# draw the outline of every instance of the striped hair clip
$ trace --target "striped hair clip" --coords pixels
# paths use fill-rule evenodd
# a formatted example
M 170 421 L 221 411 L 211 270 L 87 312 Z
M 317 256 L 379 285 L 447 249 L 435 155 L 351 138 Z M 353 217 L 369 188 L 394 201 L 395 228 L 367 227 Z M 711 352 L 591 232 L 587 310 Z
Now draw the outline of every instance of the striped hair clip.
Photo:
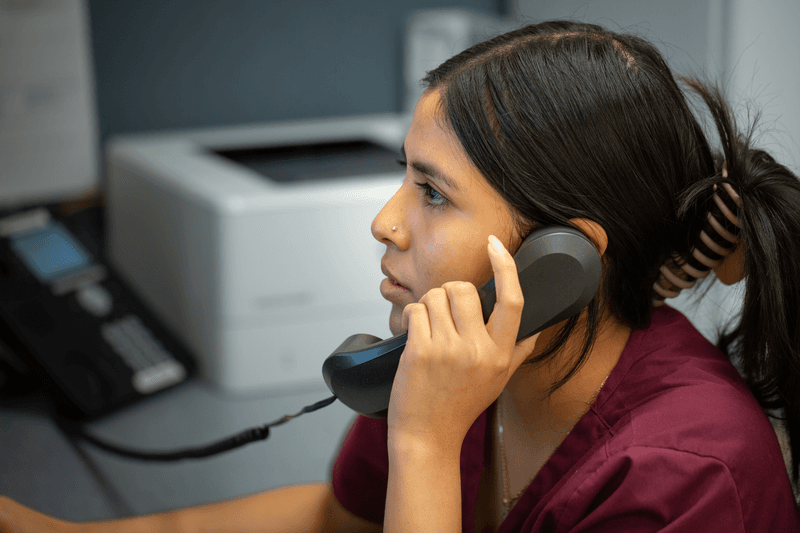
M 661 274 L 659 278 L 653 285 L 653 306 L 657 307 L 663 305 L 666 298 L 673 298 L 679 295 L 681 290 L 691 288 L 697 280 L 705 277 L 729 255 L 735 250 L 736 245 L 740 242 L 739 235 L 742 225 L 738 216 L 738 209 L 741 205 L 741 199 L 729 183 L 724 182 L 721 189 L 714 185 L 713 205 L 707 214 L 706 223 L 700 233 L 698 241 L 689 253 L 689 257 L 685 259 L 676 254 L 660 268 Z M 727 169 L 723 165 L 722 178 L 727 178 Z

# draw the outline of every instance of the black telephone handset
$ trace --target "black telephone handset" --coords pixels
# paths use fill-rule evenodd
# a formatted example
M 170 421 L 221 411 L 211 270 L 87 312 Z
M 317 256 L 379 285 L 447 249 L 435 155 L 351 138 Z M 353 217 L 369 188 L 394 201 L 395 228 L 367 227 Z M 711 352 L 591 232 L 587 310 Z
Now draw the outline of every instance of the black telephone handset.
M 524 339 L 552 325 L 576 315 L 591 302 L 599 288 L 602 272 L 600 256 L 591 241 L 578 231 L 569 227 L 551 226 L 535 230 L 525 239 L 514 257 L 525 302 L 517 341 Z M 328 387 L 340 401 L 355 411 L 371 418 L 384 418 L 387 414 L 392 385 L 407 338 L 406 333 L 385 340 L 366 334 L 351 335 L 325 360 L 322 370 L 324 379 Z M 495 286 L 493 278 L 478 289 L 485 322 L 489 318 L 496 302 Z

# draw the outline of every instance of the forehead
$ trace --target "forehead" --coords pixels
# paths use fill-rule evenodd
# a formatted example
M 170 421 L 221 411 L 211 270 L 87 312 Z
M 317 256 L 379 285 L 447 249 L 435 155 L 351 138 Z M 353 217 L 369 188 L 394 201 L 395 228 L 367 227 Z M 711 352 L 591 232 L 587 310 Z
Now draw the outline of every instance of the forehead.
M 477 188 L 486 193 L 496 193 L 468 156 L 455 133 L 444 118 L 438 91 L 428 91 L 420 98 L 415 109 L 410 129 L 404 143 L 404 148 L 409 161 L 432 165 L 438 168 L 461 188 Z
M 462 156 L 467 157 L 456 136 L 445 117 L 439 92 L 428 90 L 420 97 L 415 108 L 409 134 L 425 137 L 430 137 L 439 142 L 447 144 L 449 149 L 455 152 L 460 152 Z

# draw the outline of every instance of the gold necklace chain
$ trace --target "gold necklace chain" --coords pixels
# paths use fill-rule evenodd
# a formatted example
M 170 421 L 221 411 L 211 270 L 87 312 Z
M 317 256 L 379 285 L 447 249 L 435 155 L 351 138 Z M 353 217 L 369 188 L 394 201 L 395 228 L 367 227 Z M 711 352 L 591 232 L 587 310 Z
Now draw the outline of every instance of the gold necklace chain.
M 511 509 L 516 503 L 532 482 L 536 475 L 535 474 L 512 499 L 509 495 L 510 491 L 506 456 L 504 442 L 503 410 L 502 393 L 501 397 L 498 401 L 498 430 L 500 445 L 504 494 L 503 500 L 504 508 L 502 519 L 506 518 Z M 585 414 L 588 409 L 595 401 L 600 391 L 605 384 L 609 376 L 607 375 L 591 399 L 587 404 L 587 410 L 582 413 L 581 417 Z M 569 435 L 571 428 L 565 436 Z

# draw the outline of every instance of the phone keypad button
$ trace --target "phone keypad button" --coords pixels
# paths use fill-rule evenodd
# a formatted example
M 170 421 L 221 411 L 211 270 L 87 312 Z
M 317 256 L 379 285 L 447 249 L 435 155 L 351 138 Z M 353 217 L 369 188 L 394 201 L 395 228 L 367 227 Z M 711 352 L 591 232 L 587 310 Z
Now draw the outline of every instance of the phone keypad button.
M 173 358 L 151 334 L 137 316 L 129 315 L 115 322 L 104 324 L 101 329 L 101 334 L 116 352 L 134 372 L 131 383 L 135 390 L 142 394 L 148 394 L 182 381 L 186 376 L 186 369 Z
M 180 365 L 173 361 L 165 361 L 159 364 L 137 372 L 133 376 L 132 383 L 135 389 L 142 394 L 148 394 L 174 384 L 179 383 L 185 378 L 186 374 L 185 369 Z
M 113 306 L 113 299 L 111 295 L 106 289 L 99 285 L 95 284 L 91 284 L 81 288 L 76 293 L 77 300 L 84 309 L 89 312 L 98 317 L 103 317 L 109 314 Z

